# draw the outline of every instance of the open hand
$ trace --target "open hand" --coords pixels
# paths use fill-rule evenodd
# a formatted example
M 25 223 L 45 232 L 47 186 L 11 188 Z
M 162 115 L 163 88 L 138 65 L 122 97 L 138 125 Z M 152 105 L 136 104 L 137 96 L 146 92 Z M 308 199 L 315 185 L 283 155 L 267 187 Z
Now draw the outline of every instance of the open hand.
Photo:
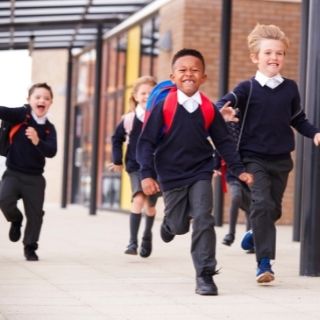
M 233 108 L 230 104 L 230 101 L 226 102 L 228 103 L 223 104 L 225 105 L 220 109 L 220 112 L 222 116 L 226 122 L 239 122 L 239 120 L 237 116 L 237 110 Z

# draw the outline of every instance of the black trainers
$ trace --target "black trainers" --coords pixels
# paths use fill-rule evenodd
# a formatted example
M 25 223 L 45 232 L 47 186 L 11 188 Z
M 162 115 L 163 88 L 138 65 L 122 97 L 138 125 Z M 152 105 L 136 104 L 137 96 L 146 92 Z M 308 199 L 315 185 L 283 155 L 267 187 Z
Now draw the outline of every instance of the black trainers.
M 218 295 L 218 289 L 213 279 L 213 275 L 209 274 L 205 274 L 196 278 L 196 288 L 195 292 L 200 295 Z
M 11 225 L 9 232 L 9 239 L 13 242 L 18 242 L 21 236 L 21 231 L 22 221 L 17 221 L 19 222 L 12 222 Z
M 130 242 L 128 246 L 127 247 L 127 248 L 124 253 L 126 254 L 133 255 L 137 255 L 137 243 L 133 242 Z
M 222 242 L 222 244 L 229 246 L 232 246 L 230 245 L 234 242 L 235 238 L 234 234 L 228 233 L 230 234 L 226 234 Z
M 148 236 L 150 237 L 144 237 L 143 236 L 142 241 L 139 254 L 140 254 L 141 257 L 146 258 L 150 256 L 152 251 L 152 235 Z
M 38 261 L 39 259 L 38 255 L 35 253 L 35 249 L 34 249 L 31 247 L 26 246 L 24 249 L 24 255 L 27 261 Z
M 161 226 L 160 231 L 160 235 L 162 240 L 167 243 L 172 241 L 174 239 L 175 235 L 171 233 L 168 229 L 168 227 L 162 223 Z

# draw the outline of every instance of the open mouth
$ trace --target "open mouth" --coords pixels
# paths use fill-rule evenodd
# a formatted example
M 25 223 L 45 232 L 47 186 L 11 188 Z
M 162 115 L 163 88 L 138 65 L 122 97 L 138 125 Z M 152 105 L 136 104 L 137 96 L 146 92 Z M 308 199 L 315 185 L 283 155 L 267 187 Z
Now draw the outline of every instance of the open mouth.
M 40 111 L 44 111 L 45 110 L 45 106 L 43 105 L 37 105 L 37 109 L 42 110 Z

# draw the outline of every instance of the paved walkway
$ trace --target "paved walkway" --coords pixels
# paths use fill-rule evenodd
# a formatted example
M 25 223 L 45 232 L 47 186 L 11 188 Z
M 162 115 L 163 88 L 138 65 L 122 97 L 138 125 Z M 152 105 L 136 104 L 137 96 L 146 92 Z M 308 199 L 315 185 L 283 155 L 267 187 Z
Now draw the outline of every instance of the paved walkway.
M 232 247 L 222 246 L 221 241 L 228 226 L 217 227 L 217 256 L 221 274 L 215 277 L 219 290 L 219 296 L 213 297 L 198 296 L 194 292 L 194 273 L 189 252 L 190 234 L 178 237 L 172 243 L 166 244 L 161 241 L 159 235 L 160 217 L 154 224 L 154 251 L 151 257 L 144 259 L 137 256 L 130 256 L 123 254 L 128 239 L 128 218 L 127 214 L 103 211 L 94 216 L 90 216 L 87 209 L 79 206 L 70 206 L 65 210 L 51 204 L 47 209 L 38 253 L 41 260 L 37 262 L 26 262 L 22 254 L 22 243 L 10 243 L 7 237 L 9 225 L 0 215 L 0 320 L 170 320 L 284 320 L 318 320 L 320 316 L 320 278 L 299 276 L 299 243 L 292 242 L 292 228 L 283 226 L 278 228 L 278 259 L 273 267 L 276 275 L 276 281 L 271 285 L 257 285 L 255 281 L 255 267 L 254 256 L 241 251 L 239 244 L 240 236 L 244 230 L 244 226 L 238 225 L 238 237 Z

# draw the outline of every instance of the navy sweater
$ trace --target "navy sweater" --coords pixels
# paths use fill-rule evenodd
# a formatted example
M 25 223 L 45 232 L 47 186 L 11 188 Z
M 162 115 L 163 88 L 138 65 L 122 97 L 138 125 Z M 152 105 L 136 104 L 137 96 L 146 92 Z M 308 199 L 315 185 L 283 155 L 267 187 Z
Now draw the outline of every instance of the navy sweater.
M 209 135 L 219 152 L 227 162 L 229 169 L 233 171 L 237 176 L 244 171 L 243 165 L 240 161 L 239 155 L 235 150 L 235 145 L 229 134 L 225 123 L 219 111 L 215 108 L 215 117 L 207 132 L 204 127 L 204 119 L 200 108 L 190 114 L 182 105 L 178 105 L 171 128 L 167 134 L 163 134 L 163 103 L 159 103 L 152 111 L 138 142 L 137 149 L 137 159 L 141 166 L 141 179 L 151 177 L 160 181 L 162 192 L 175 188 L 191 184 L 200 180 L 211 180 L 215 165 L 213 155 L 213 148 L 208 138 Z
M 253 88 L 249 106 L 240 145 L 240 152 L 242 156 L 257 157 L 265 159 L 277 159 L 289 157 L 295 146 L 294 137 L 294 133 L 291 127 L 294 127 L 298 132 L 307 137 L 312 138 L 319 130 L 308 121 L 305 114 L 300 105 L 300 97 L 297 85 L 293 80 L 285 79 L 279 86 L 274 89 L 264 86 L 263 87 L 252 77 Z M 217 107 L 221 108 L 227 101 L 231 101 L 231 105 L 240 109 L 240 114 L 244 114 L 245 107 L 248 97 L 250 85 L 250 81 L 244 81 L 237 85 L 233 92 L 228 93 L 216 103 Z
M 129 141 L 126 152 L 125 157 L 125 168 L 128 173 L 134 172 L 139 170 L 139 165 L 136 159 L 136 151 L 137 141 L 141 131 L 142 127 L 142 122 L 135 116 L 134 118 L 131 132 L 129 134 Z M 127 134 L 124 127 L 124 121 L 122 120 L 117 126 L 115 131 L 112 137 L 112 151 L 113 163 L 117 165 L 123 165 L 123 150 L 122 146 L 126 139 Z
M 14 136 L 7 156 L 6 165 L 8 169 L 31 175 L 39 175 L 43 173 L 45 164 L 45 157 L 49 158 L 54 157 L 57 151 L 57 140 L 56 131 L 54 125 L 47 120 L 45 124 L 38 124 L 31 115 L 27 123 L 22 125 Z M 17 108 L 0 107 L 0 119 L 16 124 L 24 122 L 26 118 L 26 114 L 30 112 L 30 105 L 25 105 L 25 106 Z M 38 134 L 40 141 L 36 146 L 25 136 L 25 131 L 28 126 L 35 128 Z

